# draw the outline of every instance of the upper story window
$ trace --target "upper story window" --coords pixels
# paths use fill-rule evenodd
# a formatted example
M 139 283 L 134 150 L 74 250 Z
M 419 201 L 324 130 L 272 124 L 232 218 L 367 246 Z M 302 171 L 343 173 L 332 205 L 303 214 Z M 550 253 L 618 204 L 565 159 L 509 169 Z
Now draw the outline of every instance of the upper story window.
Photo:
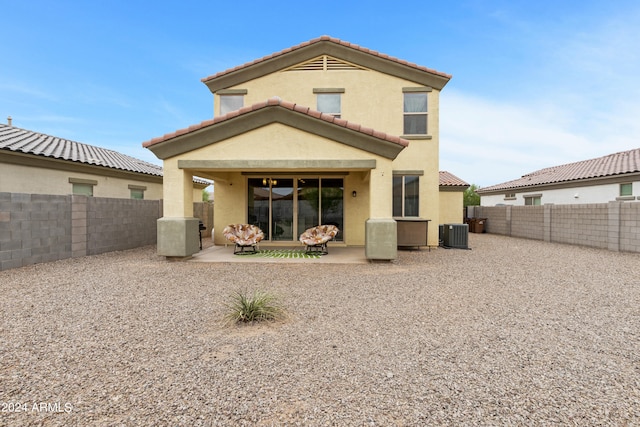
M 341 96 L 344 92 L 344 88 L 314 88 L 314 93 L 316 94 L 317 104 L 316 109 L 320 112 L 332 115 L 340 119 L 341 115 Z
M 428 130 L 427 125 L 428 112 L 427 109 L 427 93 L 424 92 L 408 93 L 404 93 L 404 100 L 403 104 L 404 108 L 404 128 L 403 133 L 406 135 L 426 135 Z
M 224 115 L 230 112 L 238 110 L 244 106 L 244 96 L 249 92 L 245 89 L 224 89 L 226 90 L 221 90 L 215 93 L 219 96 L 219 114 Z
M 417 135 L 423 138 L 428 136 L 428 94 L 433 89 L 429 87 L 405 87 L 402 89 L 403 93 L 403 135 Z
M 220 115 L 224 115 L 228 113 L 239 109 L 243 107 L 244 101 L 244 96 L 240 95 L 220 95 Z

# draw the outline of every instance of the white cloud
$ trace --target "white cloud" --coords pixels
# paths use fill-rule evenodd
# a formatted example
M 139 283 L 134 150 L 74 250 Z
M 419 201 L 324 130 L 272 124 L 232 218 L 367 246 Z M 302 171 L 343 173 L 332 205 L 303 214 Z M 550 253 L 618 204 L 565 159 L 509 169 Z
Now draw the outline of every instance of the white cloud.
M 591 143 L 584 137 L 566 132 L 561 123 L 567 119 L 559 115 L 556 120 L 552 111 L 545 111 L 540 108 L 512 105 L 475 97 L 454 91 L 448 91 L 441 96 L 440 126 L 440 169 L 450 171 L 468 182 L 486 186 L 517 178 L 524 174 L 541 168 L 584 158 L 581 154 Z
M 640 147 L 640 86 L 636 83 L 640 72 L 640 52 L 637 48 L 637 42 L 640 38 L 640 28 L 637 24 L 640 10 L 630 10 L 624 15 L 610 16 L 586 30 L 569 29 L 540 35 L 539 47 L 544 53 L 540 64 L 519 78 L 531 84 L 505 89 L 505 99 L 497 99 L 494 93 L 473 93 L 446 88 L 441 95 L 440 132 L 440 170 L 448 170 L 469 182 L 485 186 L 501 183 L 542 168 L 601 156 Z

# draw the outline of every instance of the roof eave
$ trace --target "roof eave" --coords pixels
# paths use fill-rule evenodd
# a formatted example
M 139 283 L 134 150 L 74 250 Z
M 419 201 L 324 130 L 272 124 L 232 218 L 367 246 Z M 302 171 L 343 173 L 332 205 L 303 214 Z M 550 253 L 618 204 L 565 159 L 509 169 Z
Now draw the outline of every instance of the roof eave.
M 521 186 L 508 187 L 504 187 L 497 189 L 478 189 L 477 193 L 481 195 L 486 195 L 503 194 L 506 192 L 515 192 L 520 193 L 535 190 L 544 190 L 564 188 L 570 188 L 585 184 L 593 184 L 597 185 L 608 184 L 612 182 L 622 182 L 626 181 L 630 178 L 640 177 L 640 171 L 635 172 L 621 173 L 603 176 L 577 179 L 572 180 L 546 183 Z
M 373 135 L 373 130 L 371 135 L 345 127 L 277 105 L 270 106 L 246 112 L 242 114 L 219 122 L 185 131 L 159 142 L 144 143 L 144 146 L 149 149 L 160 159 L 165 159 L 204 147 L 262 127 L 274 123 L 280 123 L 294 128 L 348 145 L 393 160 L 407 146 L 379 138 Z

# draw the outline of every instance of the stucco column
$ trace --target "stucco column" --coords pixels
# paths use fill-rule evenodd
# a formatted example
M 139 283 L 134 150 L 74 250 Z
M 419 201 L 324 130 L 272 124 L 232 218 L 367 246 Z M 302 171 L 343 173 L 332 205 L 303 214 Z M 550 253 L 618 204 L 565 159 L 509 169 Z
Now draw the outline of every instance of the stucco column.
M 199 220 L 193 217 L 193 175 L 188 171 L 177 168 L 177 159 L 169 159 L 164 161 L 163 194 L 163 217 L 157 220 L 157 251 L 159 255 L 170 257 L 188 257 L 199 251 Z
M 365 224 L 365 254 L 367 259 L 376 260 L 392 260 L 397 258 L 397 225 L 392 216 L 392 206 L 393 184 L 392 164 L 390 160 L 388 161 L 378 161 L 376 168 L 371 171 L 370 178 L 370 215 Z

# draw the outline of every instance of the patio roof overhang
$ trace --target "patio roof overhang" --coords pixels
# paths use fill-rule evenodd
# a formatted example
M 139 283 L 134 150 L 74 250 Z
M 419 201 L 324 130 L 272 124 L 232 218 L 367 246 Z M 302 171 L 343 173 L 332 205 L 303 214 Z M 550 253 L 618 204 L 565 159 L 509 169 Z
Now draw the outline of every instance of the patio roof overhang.
M 273 98 L 265 102 L 253 105 L 228 114 L 146 142 L 142 145 L 149 149 L 159 158 L 163 160 L 208 146 L 274 123 L 279 123 L 312 134 L 356 148 L 363 151 L 393 160 L 410 143 L 404 139 L 355 124 L 330 115 L 316 112 L 306 107 Z M 304 160 L 293 162 L 287 161 L 281 165 L 285 169 L 296 168 L 323 168 L 336 169 L 332 165 L 333 161 L 326 160 L 324 165 L 314 165 L 312 160 Z M 240 169 L 241 160 L 210 160 L 206 169 L 230 167 Z M 259 167 L 276 168 L 278 160 L 271 160 L 269 165 L 262 164 L 255 160 L 249 166 Z M 355 163 L 352 168 L 361 169 L 370 169 L 370 167 Z

